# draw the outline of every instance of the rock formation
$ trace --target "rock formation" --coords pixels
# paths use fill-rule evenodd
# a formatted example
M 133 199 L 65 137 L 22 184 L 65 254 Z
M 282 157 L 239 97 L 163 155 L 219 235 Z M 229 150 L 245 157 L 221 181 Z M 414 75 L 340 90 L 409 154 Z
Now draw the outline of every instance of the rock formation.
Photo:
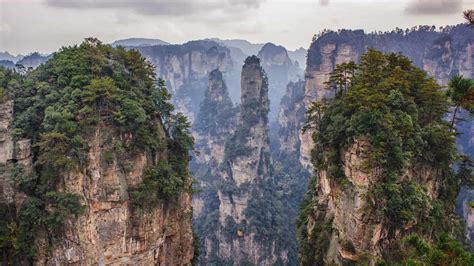
M 275 45 L 271 43 L 266 43 L 259 52 L 258 56 L 261 60 L 262 66 L 268 76 L 270 91 L 270 110 L 269 117 L 270 121 L 276 120 L 278 113 L 278 107 L 281 99 L 285 93 L 286 86 L 291 81 L 296 81 L 302 77 L 303 72 L 290 58 L 287 51 L 284 47 Z
M 66 47 L 46 63 L 32 72 L 38 83 L 45 84 L 43 92 L 37 92 L 35 85 L 22 83 L 22 77 L 2 89 L 7 89 L 8 100 L 0 99 L 0 198 L 2 216 L 0 224 L 16 227 L 14 231 L 2 232 L 2 259 L 12 263 L 43 265 L 190 265 L 193 257 L 193 249 L 191 191 L 191 178 L 187 171 L 187 152 L 182 149 L 176 137 L 176 131 L 170 132 L 167 127 L 182 126 L 164 120 L 174 118 L 163 109 L 159 109 L 154 101 L 158 101 L 169 110 L 172 106 L 159 96 L 151 96 L 152 92 L 164 87 L 155 88 L 152 70 L 136 52 L 125 54 L 90 38 L 79 47 Z M 110 62 L 112 54 L 120 63 L 133 57 L 139 59 L 134 66 L 140 73 L 132 77 L 143 82 L 139 89 L 122 83 L 120 88 L 114 87 L 111 77 L 89 80 L 82 75 L 94 67 L 88 57 L 91 51 L 102 60 Z M 82 98 L 84 94 L 75 96 L 81 107 L 74 108 L 57 98 L 48 103 L 42 102 L 35 93 L 43 93 L 51 99 L 61 94 L 53 94 L 57 88 L 63 91 L 62 97 L 68 97 L 75 83 L 65 76 L 61 69 L 72 57 L 77 64 L 68 71 L 75 72 L 75 79 L 82 78 L 83 90 L 92 95 L 97 82 L 101 82 L 99 88 L 109 88 L 109 98 L 102 96 L 102 101 L 119 100 L 124 102 L 105 108 Z M 140 190 L 147 178 L 153 180 L 161 169 L 168 171 L 166 178 L 179 180 L 179 187 L 169 187 L 177 192 L 166 199 L 161 190 L 164 183 L 159 183 L 158 190 Z M 122 121 L 127 121 L 129 112 L 139 112 L 132 115 L 134 121 L 145 118 L 132 133 L 110 118 L 106 108 L 120 108 L 125 105 L 129 109 L 115 109 L 114 114 L 120 114 Z M 140 90 L 146 94 L 138 101 L 121 90 L 125 86 L 130 93 Z M 136 201 L 145 194 L 147 199 L 158 198 L 155 204 L 145 205 L 144 200 Z M 137 145 L 135 134 L 140 135 L 146 148 Z M 42 116 L 39 124 L 34 124 L 30 116 Z M 81 144 L 80 148 L 73 148 L 70 138 Z M 4 72 L 0 80 L 13 75 Z M 58 106 L 62 111 L 58 113 L 53 111 Z M 88 116 L 79 113 L 87 109 Z M 146 137 L 151 137 L 154 142 L 147 142 Z M 33 114 L 24 109 L 34 108 Z M 131 71 L 127 70 L 121 73 L 126 76 Z M 132 123 L 126 122 L 126 127 L 133 127 Z M 172 168 L 158 168 L 162 164 Z
M 446 85 L 449 77 L 455 74 L 461 74 L 468 78 L 474 78 L 474 65 L 473 56 L 474 36 L 471 29 L 462 25 L 447 27 L 440 31 L 428 26 L 422 26 L 407 31 L 399 30 L 380 34 L 376 33 L 365 34 L 362 30 L 341 30 L 337 32 L 325 32 L 315 37 L 308 52 L 305 80 L 305 97 L 304 102 L 306 106 L 313 101 L 322 99 L 324 97 L 331 97 L 331 92 L 325 89 L 325 82 L 329 80 L 329 75 L 337 64 L 352 61 L 358 62 L 361 55 L 370 47 L 385 52 L 400 52 L 408 57 L 418 67 L 422 68 L 442 85 Z M 310 134 L 304 134 L 300 136 L 301 144 L 301 161 L 303 165 L 310 166 L 309 159 L 311 145 Z
M 216 69 L 209 74 L 209 84 L 205 94 L 205 97 L 201 104 L 200 111 L 194 124 L 194 132 L 196 143 L 196 148 L 199 152 L 196 158 L 197 162 L 202 163 L 204 162 L 213 164 L 214 163 L 219 164 L 223 163 L 225 150 L 225 140 L 234 132 L 239 120 L 237 113 L 238 111 L 233 105 L 228 93 L 227 87 L 223 78 L 223 73 Z
M 238 67 L 235 66 L 228 49 L 212 41 L 193 41 L 180 45 L 166 45 L 135 47 L 144 57 L 156 67 L 156 76 L 165 80 L 170 92 L 173 96 L 173 102 L 179 112 L 183 113 L 188 117 L 190 121 L 194 121 L 195 117 L 198 113 L 200 104 L 203 99 L 205 91 L 207 87 L 209 73 L 213 70 L 218 69 L 230 78 L 238 73 Z
M 290 82 L 287 86 L 286 93 L 281 100 L 278 119 L 279 153 L 294 154 L 298 160 L 300 153 L 300 142 L 299 138 L 303 123 L 304 123 L 304 116 L 306 109 L 303 102 L 305 82 L 301 80 L 297 82 Z
M 202 151 L 196 160 L 196 172 L 204 174 L 196 176 L 200 181 L 203 192 L 193 202 L 198 215 L 195 219 L 196 232 L 205 238 L 201 241 L 204 251 L 200 259 L 202 264 L 217 263 L 215 264 L 229 263 L 239 265 L 251 264 L 258 265 L 268 265 L 276 263 L 288 263 L 288 246 L 286 242 L 292 239 L 284 239 L 285 233 L 280 231 L 284 223 L 279 205 L 274 203 L 281 200 L 277 198 L 278 191 L 272 173 L 268 132 L 268 117 L 269 105 L 267 80 L 258 58 L 254 56 L 246 59 L 241 76 L 241 104 L 239 110 L 232 110 L 220 73 L 216 71 L 211 73 L 208 89 L 197 122 L 207 122 L 193 126 L 197 132 L 197 148 Z
M 301 261 L 303 265 L 340 265 L 384 261 L 389 264 L 408 259 L 410 248 L 408 242 L 403 242 L 404 237 L 414 235 L 431 243 L 438 241 L 441 233 L 446 232 L 456 239 L 462 229 L 454 216 L 453 209 L 461 178 L 456 175 L 452 168 L 455 151 L 455 136 L 443 120 L 446 114 L 444 110 L 448 104 L 441 90 L 424 71 L 411 65 L 405 56 L 393 54 L 386 55 L 374 50 L 370 50 L 361 57 L 361 62 L 351 80 L 351 89 L 342 88 L 331 101 L 325 102 L 324 111 L 315 110 L 310 121 L 316 132 L 311 136 L 314 146 L 311 155 L 315 176 L 310 186 L 309 196 L 304 203 L 299 221 Z M 437 93 L 433 102 L 442 109 L 437 112 L 426 111 L 427 106 L 434 107 L 432 103 L 412 100 Z M 417 86 L 425 86 L 426 91 L 419 90 Z M 435 127 L 438 133 L 432 134 Z

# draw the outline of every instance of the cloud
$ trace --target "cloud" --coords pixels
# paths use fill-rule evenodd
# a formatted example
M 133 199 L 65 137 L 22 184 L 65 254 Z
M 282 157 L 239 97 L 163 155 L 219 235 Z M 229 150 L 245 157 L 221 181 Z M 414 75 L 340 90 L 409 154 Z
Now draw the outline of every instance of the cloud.
M 412 2 L 406 7 L 405 12 L 409 14 L 417 15 L 434 14 L 438 15 L 447 14 L 453 14 L 462 11 L 462 0 L 412 0 Z
M 83 0 L 79 1 L 61 0 L 46 0 L 48 6 L 73 9 L 123 9 L 135 11 L 137 13 L 145 15 L 162 16 L 183 16 L 199 14 L 203 13 L 216 12 L 231 13 L 244 12 L 250 9 L 258 9 L 265 0 Z

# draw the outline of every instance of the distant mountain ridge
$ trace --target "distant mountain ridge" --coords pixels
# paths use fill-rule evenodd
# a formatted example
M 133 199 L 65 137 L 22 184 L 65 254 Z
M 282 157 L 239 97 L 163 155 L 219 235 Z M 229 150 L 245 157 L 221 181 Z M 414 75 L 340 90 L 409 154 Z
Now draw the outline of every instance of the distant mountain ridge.
M 211 38 L 210 40 L 220 43 L 230 48 L 232 47 L 239 48 L 244 54 L 249 55 L 257 55 L 259 52 L 267 43 L 252 43 L 246 40 L 240 39 L 229 39 L 225 40 L 217 38 Z M 285 47 L 288 51 L 288 55 L 292 61 L 296 61 L 300 67 L 304 68 L 306 61 L 306 56 L 307 50 L 301 47 L 301 48 L 294 50 L 289 50 Z
M 48 55 L 43 55 L 37 52 L 35 52 L 25 56 L 20 60 L 15 63 L 21 65 L 22 65 L 27 68 L 35 68 L 49 60 L 53 55 L 53 53 Z
M 231 39 L 209 38 L 204 39 L 204 41 L 213 41 L 217 43 L 221 44 L 227 47 L 232 50 L 236 58 L 242 57 L 244 60 L 246 56 L 253 55 L 257 55 L 266 43 L 253 43 L 243 39 Z M 115 41 L 110 44 L 113 46 L 119 46 L 117 45 L 132 47 L 142 47 L 160 45 L 173 45 L 174 43 L 167 42 L 160 39 L 146 38 L 128 38 L 126 39 L 120 39 Z M 301 47 L 301 48 L 294 50 L 288 50 L 288 54 L 291 59 L 298 62 L 299 66 L 303 68 L 306 62 L 306 56 L 307 50 Z M 239 51 L 233 48 L 237 48 L 241 51 Z
M 11 54 L 7 51 L 3 52 L 0 52 L 0 60 L 4 60 L 13 61 L 11 62 L 15 63 L 20 60 L 24 57 L 22 54 L 19 54 L 15 56 Z
M 166 45 L 171 45 L 171 43 L 159 39 L 143 38 L 128 38 L 126 39 L 122 39 L 114 41 L 114 42 L 110 44 L 115 47 L 116 46 L 145 46 Z

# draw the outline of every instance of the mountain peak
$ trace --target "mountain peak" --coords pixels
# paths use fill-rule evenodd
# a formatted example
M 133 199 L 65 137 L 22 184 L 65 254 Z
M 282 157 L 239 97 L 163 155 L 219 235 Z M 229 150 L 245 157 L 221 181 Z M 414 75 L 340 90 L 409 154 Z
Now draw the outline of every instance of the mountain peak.
M 122 39 L 114 41 L 111 45 L 115 47 L 116 46 L 148 46 L 165 45 L 169 45 L 171 44 L 167 42 L 159 39 L 145 38 L 128 38 L 126 39 Z

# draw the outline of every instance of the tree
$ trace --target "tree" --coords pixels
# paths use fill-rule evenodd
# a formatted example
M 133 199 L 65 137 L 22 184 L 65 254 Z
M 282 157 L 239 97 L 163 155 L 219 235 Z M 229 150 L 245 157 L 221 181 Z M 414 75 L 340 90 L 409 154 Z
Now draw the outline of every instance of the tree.
M 356 68 L 357 70 L 357 66 L 354 61 L 350 61 L 350 62 L 337 65 L 334 71 L 330 75 L 329 81 L 325 82 L 326 89 L 330 90 L 334 90 L 334 94 L 342 93 L 348 90 L 352 84 L 352 80 L 355 74 Z
M 375 175 L 365 195 L 370 218 L 379 221 L 388 228 L 387 238 L 393 243 L 402 244 L 400 236 L 412 232 L 431 244 L 440 233 L 448 232 L 454 240 L 457 236 L 458 222 L 452 218 L 453 205 L 462 180 L 469 180 L 467 164 L 462 165 L 464 170 L 457 177 L 452 168 L 456 158 L 455 135 L 445 118 L 449 105 L 447 94 L 426 72 L 414 66 L 407 57 L 396 53 L 385 54 L 369 48 L 367 53 L 362 56 L 358 65 L 354 66 L 347 65 L 336 67 L 329 84 L 336 90 L 334 97 L 323 102 L 314 103 L 308 110 L 308 120 L 304 129 L 314 129 L 312 136 L 314 147 L 311 153 L 312 162 L 316 173 L 324 174 L 342 195 L 350 195 L 352 188 L 350 177 L 345 175 L 346 163 L 343 155 L 357 142 L 363 141 L 367 143 L 364 152 L 366 156 L 361 166 Z M 318 194 L 316 175 L 311 182 L 312 190 L 304 204 L 302 214 L 299 219 L 300 241 L 300 257 L 302 264 L 313 265 L 322 260 L 329 246 L 330 236 L 325 236 L 333 227 L 330 214 Z M 458 77 L 451 84 L 450 95 L 457 108 L 472 109 L 471 82 Z M 431 173 L 421 172 L 437 183 L 441 188 L 431 198 L 427 184 L 417 179 L 405 180 L 408 169 L 417 169 L 418 166 L 433 168 Z M 383 252 L 384 258 L 391 258 L 386 263 L 391 265 L 401 261 L 396 256 L 401 250 L 394 248 Z M 449 250 L 446 254 L 447 260 L 457 257 Z M 345 68 L 351 69 L 348 76 L 344 75 Z M 310 232 L 308 220 L 314 222 Z
M 466 19 L 469 26 L 474 27 L 474 10 L 470 9 L 472 10 L 467 10 L 463 12 L 464 14 L 464 18 Z
M 14 98 L 13 126 L 15 139 L 27 138 L 31 140 L 33 168 L 27 171 L 15 168 L 11 172 L 12 180 L 16 190 L 22 192 L 24 199 L 15 209 L 0 203 L 0 256 L 7 258 L 13 257 L 19 260 L 7 260 L 7 264 L 30 265 L 23 260 L 34 261 L 36 236 L 46 234 L 49 239 L 59 239 L 67 218 L 83 213 L 80 195 L 63 192 L 64 178 L 71 171 L 86 169 L 91 130 L 99 121 L 107 127 L 107 134 L 114 134 L 114 138 L 101 139 L 101 160 L 108 161 L 110 157 L 117 158 L 117 162 L 126 164 L 125 160 L 120 160 L 120 153 L 125 151 L 145 153 L 150 159 L 150 166 L 143 174 L 143 182 L 138 185 L 132 196 L 140 201 L 154 201 L 157 197 L 172 198 L 185 188 L 189 175 L 187 171 L 188 151 L 194 145 L 185 116 L 172 114 L 173 106 L 169 103 L 170 97 L 163 80 L 156 82 L 153 68 L 138 51 L 118 48 L 103 44 L 98 39 L 90 38 L 79 45 L 64 47 L 36 69 L 20 73 L 0 68 L 0 102 Z M 3 215 L 2 207 L 7 207 L 8 215 Z M 159 156 L 162 164 L 155 163 Z M 4 225 L 12 226 L 6 229 Z
M 467 110 L 472 114 L 474 114 L 474 80 L 464 78 L 462 75 L 457 75 L 452 77 L 448 85 L 448 89 L 447 94 L 451 100 L 454 107 L 454 111 L 453 116 L 451 122 L 451 126 L 453 129 L 457 118 L 456 116 L 458 112 L 459 108 L 463 108 Z

